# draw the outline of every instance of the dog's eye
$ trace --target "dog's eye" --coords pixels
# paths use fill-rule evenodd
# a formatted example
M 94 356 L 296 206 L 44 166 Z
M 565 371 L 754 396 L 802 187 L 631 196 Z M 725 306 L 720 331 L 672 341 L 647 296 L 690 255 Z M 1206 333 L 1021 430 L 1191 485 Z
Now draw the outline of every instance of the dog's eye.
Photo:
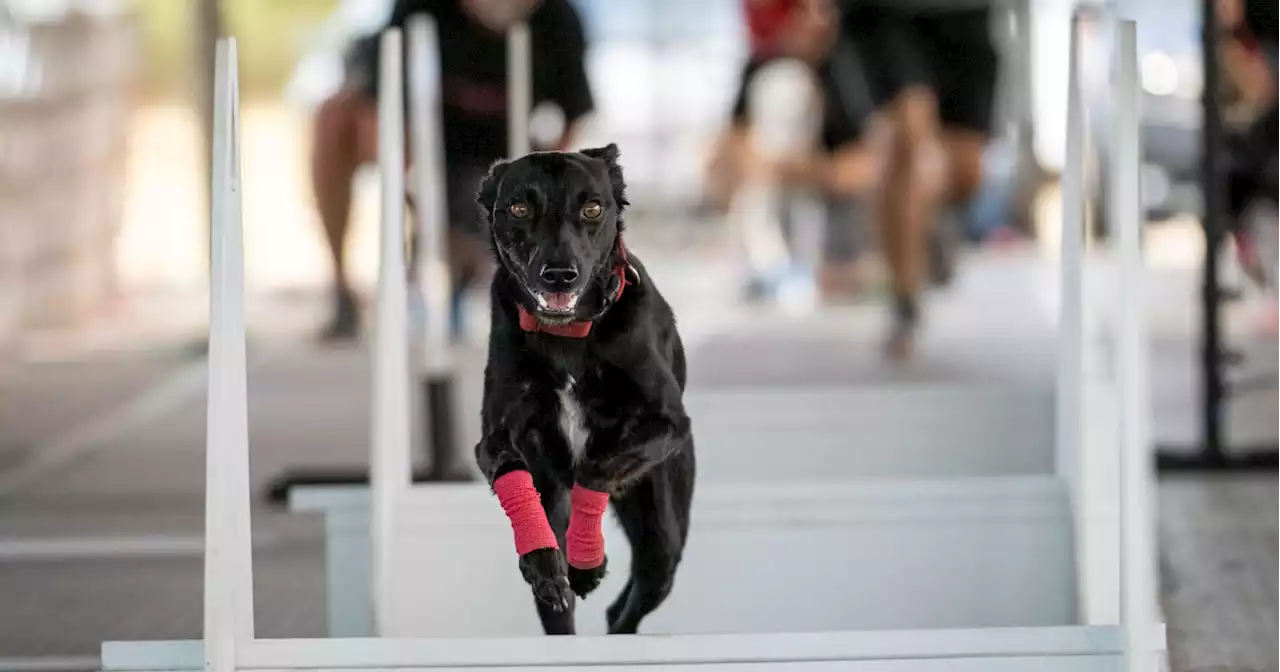
M 512 204 L 508 208 L 508 212 L 513 218 L 521 220 L 528 218 L 530 214 L 530 208 L 525 202 L 517 202 Z
M 583 218 L 589 220 L 597 220 L 603 215 L 603 206 L 597 201 L 588 201 L 583 207 L 581 213 Z

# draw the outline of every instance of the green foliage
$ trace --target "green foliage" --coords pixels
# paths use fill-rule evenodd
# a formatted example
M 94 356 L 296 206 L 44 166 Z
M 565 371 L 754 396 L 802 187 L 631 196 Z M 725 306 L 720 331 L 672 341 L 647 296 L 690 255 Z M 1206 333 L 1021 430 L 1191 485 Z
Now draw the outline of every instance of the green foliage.
M 237 37 L 239 44 L 242 92 L 247 96 L 277 96 L 306 45 L 308 37 L 336 7 L 338 0 L 221 0 L 223 20 L 227 33 Z M 164 98 L 188 95 L 193 79 L 196 0 L 134 0 L 141 26 L 145 91 L 150 96 Z

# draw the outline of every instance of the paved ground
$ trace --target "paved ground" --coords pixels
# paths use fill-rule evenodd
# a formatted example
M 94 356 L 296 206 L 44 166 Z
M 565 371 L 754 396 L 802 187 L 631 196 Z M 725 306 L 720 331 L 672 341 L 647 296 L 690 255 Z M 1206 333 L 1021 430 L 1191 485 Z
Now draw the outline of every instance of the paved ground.
M 199 636 L 204 422 L 202 366 L 171 348 L 9 368 L 0 383 L 0 656 L 93 656 L 103 639 L 155 639 Z M 910 380 L 1016 380 L 1030 384 L 1051 385 L 1053 326 L 1044 300 L 1048 271 L 1017 257 L 985 261 L 968 269 L 955 293 L 984 300 L 939 300 L 918 360 L 906 368 L 889 367 L 875 354 L 882 313 L 870 305 L 832 309 L 816 319 L 792 321 L 735 306 L 726 266 L 677 259 L 657 271 L 691 340 L 691 381 L 697 386 L 856 384 L 878 385 Z M 1273 474 L 1259 479 L 1179 479 L 1161 485 L 1161 531 L 1174 662 L 1179 670 L 1275 670 L 1276 483 Z M 254 482 L 259 485 L 290 463 L 354 463 L 366 459 L 369 383 L 364 348 L 318 349 L 300 339 L 318 311 L 304 298 L 256 306 L 249 383 Z M 323 631 L 321 544 L 319 522 L 259 508 L 255 512 L 258 634 L 269 637 L 319 636 Z M 1189 380 L 1191 341 L 1177 327 L 1181 318 L 1168 318 L 1158 334 L 1157 390 Z M 481 351 L 472 347 L 462 354 L 463 414 L 473 418 Z M 1157 427 L 1191 412 L 1174 394 L 1158 412 Z M 1273 344 L 1268 369 L 1274 394 Z

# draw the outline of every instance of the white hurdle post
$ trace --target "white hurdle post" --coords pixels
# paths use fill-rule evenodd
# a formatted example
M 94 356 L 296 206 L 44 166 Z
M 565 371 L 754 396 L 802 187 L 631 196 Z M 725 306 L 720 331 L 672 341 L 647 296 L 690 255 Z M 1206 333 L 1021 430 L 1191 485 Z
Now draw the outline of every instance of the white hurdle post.
M 418 280 L 430 320 L 426 324 L 421 345 L 423 370 L 428 377 L 447 375 L 450 363 L 448 326 L 450 281 L 446 251 L 445 226 L 447 221 L 446 188 L 443 179 L 445 168 L 443 159 L 438 28 L 430 16 L 416 14 L 408 20 L 408 57 L 411 157 L 416 166 L 414 190 L 419 197 L 415 209 L 417 230 Z
M 1152 501 L 1152 456 L 1149 427 L 1148 360 L 1143 283 L 1141 184 L 1140 180 L 1141 152 L 1139 133 L 1141 91 L 1138 70 L 1135 21 L 1121 19 L 1117 24 L 1112 57 L 1112 97 L 1110 219 L 1117 233 L 1119 273 L 1118 381 L 1120 405 L 1121 597 L 1121 618 L 1125 630 L 1127 667 L 1130 672 L 1154 672 L 1157 662 L 1152 638 L 1156 612 Z
M 235 38 L 219 39 L 216 50 L 212 153 L 210 300 L 206 445 L 206 498 L 204 592 L 205 669 L 209 672 L 232 672 L 238 663 L 239 649 L 254 640 L 254 629 L 245 340 L 245 314 L 239 136 L 238 61 Z
M 403 72 L 403 48 L 401 31 L 395 28 L 384 31 L 381 40 L 378 111 L 379 127 L 379 163 L 381 180 L 380 260 L 378 278 L 372 389 L 371 438 L 371 484 L 373 495 L 373 570 L 372 574 L 375 618 L 378 624 L 385 620 L 383 609 L 393 599 L 394 583 L 386 568 L 390 564 L 387 556 L 394 530 L 395 509 L 411 479 L 407 287 L 405 258 Z
M 532 77 L 531 38 L 529 26 L 526 22 L 520 22 L 509 29 L 507 37 L 507 77 L 509 158 L 516 158 L 531 152 L 529 121 L 532 105 Z
M 417 237 L 417 283 L 427 318 L 419 345 L 419 382 L 421 421 L 420 439 L 431 458 L 430 471 L 437 479 L 460 478 L 469 473 L 457 462 L 461 454 L 454 422 L 455 377 L 450 354 L 450 326 L 453 320 L 451 300 L 451 279 L 446 244 L 448 214 L 443 139 L 440 51 L 438 28 L 432 17 L 416 13 L 408 20 L 407 29 L 411 157 L 415 165 L 413 190 L 419 196 L 415 209 Z
M 1062 210 L 1060 258 L 1060 311 L 1056 382 L 1056 472 L 1066 483 L 1075 520 L 1074 528 L 1078 617 L 1085 624 L 1117 624 L 1119 617 L 1119 569 L 1116 434 L 1115 386 L 1104 376 L 1095 312 L 1086 300 L 1087 247 L 1086 216 L 1093 197 L 1088 169 L 1094 145 L 1089 108 L 1085 103 L 1084 66 L 1089 60 L 1086 49 L 1096 49 L 1096 42 L 1082 40 L 1083 27 L 1086 23 L 1096 28 L 1103 17 L 1095 11 L 1077 10 L 1072 15 L 1069 42 L 1067 142 L 1062 179 Z
M 1084 213 L 1087 196 L 1085 191 L 1084 158 L 1087 126 L 1080 82 L 1081 61 L 1080 28 L 1081 16 L 1077 12 L 1072 16 L 1069 40 L 1067 143 L 1062 180 L 1062 207 L 1060 269 L 1059 341 L 1057 350 L 1056 393 L 1057 414 L 1056 423 L 1056 457 L 1058 474 L 1073 485 L 1080 475 L 1084 417 L 1084 373 L 1083 368 L 1085 331 L 1083 326 L 1084 282 Z

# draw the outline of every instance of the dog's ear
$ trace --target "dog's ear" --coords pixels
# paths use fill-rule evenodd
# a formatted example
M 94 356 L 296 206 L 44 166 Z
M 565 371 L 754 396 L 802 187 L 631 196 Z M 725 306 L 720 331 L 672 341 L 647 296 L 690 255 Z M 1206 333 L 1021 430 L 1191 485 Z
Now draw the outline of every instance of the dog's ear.
M 602 161 L 606 167 L 611 186 L 613 197 L 620 214 L 629 204 L 626 197 L 626 185 L 621 166 L 618 162 L 620 151 L 615 143 L 611 143 L 603 147 L 582 149 L 581 154 Z
M 482 209 L 487 220 L 492 218 L 499 187 L 502 177 L 510 166 L 508 161 L 497 160 L 490 168 L 487 174 L 480 182 L 476 195 L 476 201 Z

